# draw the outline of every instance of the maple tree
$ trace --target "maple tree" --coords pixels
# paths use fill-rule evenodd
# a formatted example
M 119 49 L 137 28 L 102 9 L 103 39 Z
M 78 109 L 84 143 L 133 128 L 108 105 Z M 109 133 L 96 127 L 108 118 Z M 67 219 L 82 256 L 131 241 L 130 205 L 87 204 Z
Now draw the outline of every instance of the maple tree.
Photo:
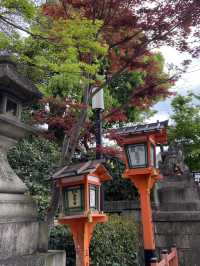
M 21 42 L 16 37 L 14 43 L 14 52 L 18 54 L 17 60 L 29 65 L 27 75 L 38 84 L 40 88 L 47 95 L 54 96 L 43 100 L 41 109 L 36 115 L 38 122 L 49 124 L 49 137 L 55 137 L 61 141 L 64 134 L 74 136 L 71 130 L 76 120 L 78 114 L 88 113 L 89 106 L 88 103 L 92 100 L 92 87 L 103 87 L 105 92 L 106 104 L 106 110 L 104 119 L 108 126 L 117 121 L 132 121 L 141 111 L 146 109 L 161 97 L 165 97 L 170 94 L 168 90 L 172 83 L 167 74 L 163 73 L 164 61 L 160 54 L 151 52 L 140 57 L 137 68 L 124 72 L 110 80 L 111 70 L 110 62 L 117 61 L 109 57 L 108 51 L 109 47 L 106 40 L 100 32 L 103 24 L 100 20 L 94 20 L 87 19 L 81 14 L 79 18 L 79 12 L 73 10 L 68 17 L 46 19 L 39 14 L 39 26 L 34 23 L 31 29 L 32 35 Z M 94 130 L 89 122 L 85 122 L 85 119 L 79 118 L 83 119 L 82 123 L 78 122 L 82 138 L 81 143 L 88 147 L 87 142 Z M 69 151 L 74 151 L 77 141 L 73 140 L 69 146 Z M 82 105 L 81 100 L 85 97 L 84 93 L 88 93 L 87 101 Z M 48 103 L 50 107 L 50 112 L 47 112 L 44 106 Z M 72 157 L 73 152 L 70 152 L 69 157 Z M 76 132 L 80 131 L 74 126 Z M 72 107 L 66 109 L 66 105 Z M 82 132 L 84 127 L 86 132 Z M 37 37 L 42 35 L 42 38 Z
M 106 78 L 106 82 L 102 86 L 108 86 L 112 96 L 117 94 L 121 96 L 127 93 L 127 97 L 122 97 L 119 107 L 109 110 L 109 114 L 118 114 L 117 118 L 121 117 L 126 118 L 121 113 L 122 110 L 128 113 L 130 117 L 130 111 L 128 112 L 129 106 L 139 106 L 140 109 L 149 107 L 153 102 L 155 98 L 159 99 L 159 96 L 165 97 L 169 95 L 168 89 L 175 78 L 169 79 L 166 75 L 157 77 L 160 72 L 158 66 L 152 58 L 156 56 L 151 50 L 164 44 L 168 44 L 182 51 L 188 51 L 194 56 L 198 56 L 199 48 L 197 41 L 199 37 L 199 28 L 194 26 L 199 26 L 199 17 L 200 7 L 198 1 L 179 1 L 175 3 L 171 1 L 143 1 L 143 3 L 134 0 L 122 1 L 120 0 L 116 1 L 106 0 L 102 1 L 84 0 L 65 0 L 61 1 L 56 1 L 55 5 L 44 5 L 43 9 L 45 14 L 56 19 L 70 17 L 71 9 L 81 11 L 84 16 L 93 21 L 97 19 L 103 21 L 100 31 L 103 35 L 109 47 L 108 54 L 104 61 L 104 66 L 102 70 L 105 74 Z M 141 82 L 137 86 L 133 83 L 139 78 Z M 121 89 L 120 84 L 127 88 L 121 93 Z M 135 75 L 131 83 L 131 74 Z M 189 61 L 184 61 L 183 64 L 189 63 Z M 119 82 L 120 78 L 123 82 Z

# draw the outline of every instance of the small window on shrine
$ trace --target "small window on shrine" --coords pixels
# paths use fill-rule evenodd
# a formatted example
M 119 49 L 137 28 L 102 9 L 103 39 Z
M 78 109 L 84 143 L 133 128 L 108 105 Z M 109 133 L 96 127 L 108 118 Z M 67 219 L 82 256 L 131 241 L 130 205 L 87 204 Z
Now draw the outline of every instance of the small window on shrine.
M 13 116 L 17 116 L 18 114 L 18 104 L 16 102 L 9 98 L 7 98 L 6 110 L 6 114 Z

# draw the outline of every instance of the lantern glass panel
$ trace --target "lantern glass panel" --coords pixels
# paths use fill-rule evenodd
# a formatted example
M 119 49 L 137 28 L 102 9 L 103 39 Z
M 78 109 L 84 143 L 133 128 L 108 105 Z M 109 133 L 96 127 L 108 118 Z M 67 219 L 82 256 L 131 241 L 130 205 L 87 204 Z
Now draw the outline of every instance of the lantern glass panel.
M 90 185 L 90 191 L 89 198 L 90 208 L 95 210 L 99 210 L 99 187 L 94 185 Z
M 150 158 L 151 164 L 149 165 L 156 167 L 156 161 L 155 150 L 155 146 L 152 144 L 151 143 L 150 150 Z
M 83 199 L 83 186 L 79 185 L 81 186 L 77 186 L 65 188 L 63 190 L 63 202 L 64 210 L 65 214 L 69 215 L 75 213 L 75 212 L 79 212 L 83 211 L 84 200 Z
M 131 144 L 126 146 L 126 151 L 128 159 L 128 163 L 130 168 L 140 168 L 147 167 L 147 145 L 145 144 Z

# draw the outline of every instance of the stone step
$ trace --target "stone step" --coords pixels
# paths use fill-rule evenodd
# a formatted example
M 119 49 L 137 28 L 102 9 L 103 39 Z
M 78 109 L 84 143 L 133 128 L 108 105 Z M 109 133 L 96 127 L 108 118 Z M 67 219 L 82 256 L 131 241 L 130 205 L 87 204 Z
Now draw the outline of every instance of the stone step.
M 183 188 L 190 186 L 192 186 L 194 185 L 187 181 L 161 181 L 163 182 L 159 182 L 157 186 L 159 190 L 160 189 L 168 187 L 170 188 L 174 187 Z
M 183 186 L 175 187 L 169 186 L 171 187 L 165 187 L 157 189 L 158 196 L 160 204 L 162 205 L 162 204 L 170 202 L 170 203 L 175 202 L 173 203 L 184 202 L 193 202 L 200 201 L 200 194 L 198 193 L 198 189 L 194 186 L 189 186 L 187 187 Z
M 196 201 L 198 202 L 191 202 L 169 203 L 161 204 L 159 210 L 162 211 L 181 211 L 179 210 L 184 211 L 200 211 L 200 202 Z
M 13 222 L 32 221 L 36 221 L 37 217 L 37 208 L 36 204 L 30 196 L 21 194 L 16 194 L 0 193 L 0 224 L 3 223 Z
M 200 211 L 155 211 L 157 212 L 153 212 L 153 221 L 166 222 L 176 222 L 180 221 L 184 222 L 188 221 L 192 222 L 193 221 L 198 221 L 200 224 Z

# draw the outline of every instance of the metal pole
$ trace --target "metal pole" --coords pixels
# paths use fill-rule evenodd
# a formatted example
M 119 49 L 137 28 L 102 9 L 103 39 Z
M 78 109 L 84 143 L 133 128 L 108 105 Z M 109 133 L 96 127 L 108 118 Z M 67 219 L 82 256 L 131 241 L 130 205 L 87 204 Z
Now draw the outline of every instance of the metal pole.
M 102 145 L 102 114 L 103 110 L 100 108 L 96 109 L 95 110 L 95 129 L 96 147 L 96 159 L 101 159 L 102 157 L 101 149 Z M 100 191 L 100 210 L 103 211 L 104 207 L 104 190 L 103 186 L 101 186 Z
M 96 159 L 101 159 L 102 157 L 101 146 L 102 148 L 102 115 L 104 108 L 104 102 L 103 89 L 101 89 L 93 96 L 92 101 L 92 109 L 94 110 L 95 114 L 95 129 L 96 147 Z M 103 186 L 101 186 L 100 194 L 100 210 L 103 211 L 104 205 L 104 195 Z M 96 89 L 98 88 L 94 88 L 94 92 Z
M 100 159 L 102 158 L 102 154 L 100 148 L 101 150 L 102 144 L 102 109 L 98 108 L 99 109 L 95 109 L 95 130 L 96 146 L 96 159 Z

